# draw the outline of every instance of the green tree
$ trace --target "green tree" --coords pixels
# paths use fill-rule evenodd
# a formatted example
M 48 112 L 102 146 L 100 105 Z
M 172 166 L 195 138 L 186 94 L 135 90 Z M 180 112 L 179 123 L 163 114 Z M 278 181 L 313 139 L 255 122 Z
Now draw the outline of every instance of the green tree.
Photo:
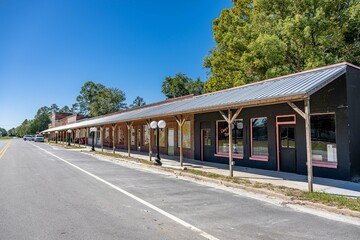
M 8 135 L 8 134 L 6 130 L 7 129 L 1 128 L 0 129 L 0 137 L 3 137 Z
M 131 108 L 133 108 L 146 105 L 146 103 L 143 98 L 142 98 L 139 96 L 137 96 L 133 102 L 133 103 L 128 106 Z
M 79 113 L 85 115 L 89 114 L 91 104 L 93 103 L 95 98 L 101 91 L 105 89 L 105 86 L 101 84 L 97 84 L 91 81 L 87 81 L 81 88 L 80 93 L 77 97 L 76 100 L 78 105 L 78 109 Z
M 39 108 L 35 116 L 35 118 L 36 118 L 45 113 L 46 114 L 49 116 L 50 116 L 50 112 L 51 112 L 49 107 L 45 106 L 44 106 L 40 108 Z
M 72 106 L 70 110 L 71 113 L 75 114 L 79 113 L 79 104 L 78 103 L 74 103 L 73 105 L 72 103 Z
M 209 68 L 209 78 L 205 85 L 206 92 L 211 92 L 265 79 L 344 61 L 348 61 L 356 64 L 360 64 L 360 3 L 355 0 L 307 0 L 303 1 L 293 0 L 233 0 L 233 7 L 222 11 L 219 17 L 213 21 L 213 32 L 216 45 L 204 60 L 204 67 Z
M 30 131 L 30 127 L 31 121 L 30 121 L 26 119 L 25 119 L 21 125 L 17 127 L 16 128 L 16 136 L 21 137 L 27 134 L 33 134 Z
M 46 129 L 48 129 L 48 124 L 51 123 L 50 117 L 48 112 L 44 112 L 42 113 L 32 120 L 28 128 L 29 132 L 32 134 L 34 134 L 42 131 Z
M 58 112 L 59 110 L 59 108 L 57 104 L 52 104 L 49 109 L 51 113 L 52 112 Z
M 188 77 L 184 74 L 183 73 L 179 73 L 174 76 L 175 77 L 169 77 L 171 76 L 166 77 L 163 83 L 162 84 L 162 93 L 168 98 L 173 98 L 187 95 L 192 94 L 196 94 L 196 95 L 200 94 L 204 92 L 203 82 L 200 81 L 200 78 L 197 78 L 195 81 Z
M 201 81 L 199 77 L 196 80 L 190 81 L 186 87 L 189 93 L 189 94 L 200 95 L 204 93 L 205 93 L 204 82 Z
M 126 108 L 126 104 L 123 102 L 126 100 L 124 92 L 116 88 L 106 88 L 102 90 L 96 95 L 95 96 L 90 105 L 90 113 L 89 115 L 93 117 L 102 115 L 118 111 Z
M 71 109 L 66 105 L 58 111 L 61 113 L 71 113 Z
M 16 136 L 16 129 L 14 128 L 12 128 L 8 130 L 8 135 L 11 136 Z

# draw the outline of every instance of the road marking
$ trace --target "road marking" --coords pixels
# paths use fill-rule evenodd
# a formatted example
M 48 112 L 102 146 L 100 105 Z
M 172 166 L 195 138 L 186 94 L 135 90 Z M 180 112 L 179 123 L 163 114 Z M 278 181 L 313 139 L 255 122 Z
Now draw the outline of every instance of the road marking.
M 193 231 L 208 239 L 213 240 L 219 240 L 219 239 L 209 234 L 177 217 L 161 209 L 142 199 L 111 183 L 85 170 L 75 165 L 56 155 L 32 143 L 29 143 L 34 146 L 65 163 L 92 177 L 101 182 L 120 192 L 137 201 L 142 204 L 172 220 Z
M 0 160 L 2 158 L 7 150 L 10 146 L 12 141 L 9 141 L 5 146 L 0 152 Z

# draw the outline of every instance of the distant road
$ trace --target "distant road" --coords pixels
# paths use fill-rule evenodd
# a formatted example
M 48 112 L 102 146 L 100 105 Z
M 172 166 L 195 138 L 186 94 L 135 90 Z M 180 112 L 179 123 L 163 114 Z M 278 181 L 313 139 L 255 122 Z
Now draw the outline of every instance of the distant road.
M 360 226 L 330 220 L 251 198 L 218 188 L 176 178 L 172 175 L 131 166 L 127 164 L 118 164 L 101 160 L 79 152 L 51 146 L 45 143 L 24 142 L 21 138 L 13 141 L 0 160 L 0 239 L 146 239 L 249 239 L 360 239 Z M 0 141 L 0 152 L 4 147 L 9 141 Z

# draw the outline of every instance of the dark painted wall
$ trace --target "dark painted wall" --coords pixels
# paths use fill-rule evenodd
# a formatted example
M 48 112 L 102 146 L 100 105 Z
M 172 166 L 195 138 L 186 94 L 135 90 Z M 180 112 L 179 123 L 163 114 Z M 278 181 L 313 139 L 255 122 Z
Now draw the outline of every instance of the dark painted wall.
M 314 176 L 329 177 L 339 179 L 350 180 L 350 173 L 349 140 L 348 115 L 347 100 L 347 91 L 346 76 L 345 74 L 326 86 L 311 96 L 310 105 L 311 113 L 318 113 L 335 112 L 336 130 L 337 158 L 337 167 L 336 169 L 320 167 L 314 167 Z
M 350 153 L 351 177 L 354 181 L 360 181 L 360 120 L 360 99 L 359 101 L 360 93 L 360 70 L 349 66 L 347 73 L 347 82 L 348 104 L 348 108 L 350 141 L 350 147 L 349 145 Z
M 248 108 L 244 108 L 238 117 L 244 121 L 244 159 L 235 159 L 235 165 L 273 170 L 277 170 L 276 137 L 276 116 L 283 115 L 295 114 L 296 118 L 295 134 L 296 142 L 297 173 L 307 175 L 306 158 L 305 123 L 303 118 L 296 113 L 291 107 L 286 104 L 278 104 L 266 106 Z M 320 113 L 335 112 L 336 116 L 336 127 L 338 168 L 334 169 L 319 167 L 314 167 L 314 175 L 317 176 L 350 180 L 349 139 L 349 131 L 347 118 L 346 79 L 344 75 L 326 86 L 311 96 L 310 105 L 311 109 L 311 113 Z M 269 157 L 268 162 L 264 161 L 250 160 L 250 119 L 257 117 L 268 117 L 268 143 Z M 200 159 L 201 149 L 200 131 L 201 126 L 206 127 L 211 129 L 211 141 L 212 145 L 208 154 L 211 158 L 205 159 L 208 161 L 228 164 L 228 158 L 215 156 L 216 150 L 216 120 L 224 120 L 218 111 L 213 113 L 199 114 L 195 115 L 194 129 L 195 133 L 195 159 Z M 302 101 L 295 104 L 304 111 L 304 105 Z

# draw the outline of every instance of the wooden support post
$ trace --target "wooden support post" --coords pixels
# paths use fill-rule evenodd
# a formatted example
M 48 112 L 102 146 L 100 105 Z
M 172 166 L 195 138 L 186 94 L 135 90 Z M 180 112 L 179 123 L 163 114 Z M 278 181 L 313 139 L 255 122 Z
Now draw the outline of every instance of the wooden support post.
M 149 161 L 153 160 L 152 159 L 152 148 L 151 135 L 152 137 L 150 123 L 151 123 L 151 119 L 148 120 L 146 120 L 146 123 L 149 130 L 148 129 L 149 137 L 149 144 L 148 142 L 149 146 Z
M 233 157 L 233 152 L 232 133 L 232 125 L 235 120 L 238 116 L 242 110 L 242 108 L 239 108 L 235 113 L 233 116 L 232 113 L 230 109 L 226 110 L 228 111 L 228 116 L 226 116 L 224 112 L 220 110 L 220 114 L 221 114 L 228 124 L 229 138 L 229 151 L 228 149 L 229 155 L 229 176 L 232 177 L 233 177 L 233 164 L 234 166 Z
M 103 126 L 100 126 L 100 134 L 101 148 L 102 153 L 103 151 Z
M 131 130 L 133 123 L 134 122 L 126 122 L 128 130 L 128 155 L 130 158 L 131 146 Z
M 79 143 L 78 141 L 78 145 L 80 148 L 81 140 L 80 142 L 81 137 L 80 139 L 81 132 L 81 129 L 79 129 L 76 131 L 80 134 L 78 134 L 79 138 L 78 139 Z
M 234 164 L 233 159 L 233 146 L 232 135 L 233 137 L 232 130 L 232 124 L 231 120 L 228 122 L 229 136 L 229 172 L 230 170 L 229 176 L 232 177 L 233 177 L 233 168 Z M 233 119 L 232 118 L 232 113 L 230 109 L 228 109 L 228 119 Z
M 112 138 L 113 150 L 113 154 L 115 154 L 115 131 L 117 124 L 112 124 Z
M 88 128 L 85 128 L 85 138 L 84 145 L 85 143 L 85 148 L 87 148 L 88 134 Z
M 310 97 L 307 97 L 304 101 L 304 112 L 299 109 L 295 104 L 291 102 L 287 102 L 289 106 L 293 108 L 300 116 L 304 118 L 305 122 L 305 126 L 306 146 L 307 165 L 308 181 L 308 190 L 309 192 L 313 192 L 313 176 L 312 157 L 311 136 L 311 132 L 310 111 Z
M 306 98 L 304 102 L 305 104 L 305 124 L 306 140 L 306 144 L 307 160 L 308 180 L 308 190 L 309 192 L 313 192 L 313 175 L 312 160 L 312 156 L 311 137 L 311 131 L 310 112 L 310 98 Z
M 180 118 L 176 116 L 175 118 L 178 124 L 180 132 L 179 141 L 180 139 L 180 147 L 179 145 L 180 154 L 179 152 L 180 158 L 180 166 L 183 167 L 183 126 L 186 120 L 187 119 L 182 117 L 184 116 L 180 116 Z

